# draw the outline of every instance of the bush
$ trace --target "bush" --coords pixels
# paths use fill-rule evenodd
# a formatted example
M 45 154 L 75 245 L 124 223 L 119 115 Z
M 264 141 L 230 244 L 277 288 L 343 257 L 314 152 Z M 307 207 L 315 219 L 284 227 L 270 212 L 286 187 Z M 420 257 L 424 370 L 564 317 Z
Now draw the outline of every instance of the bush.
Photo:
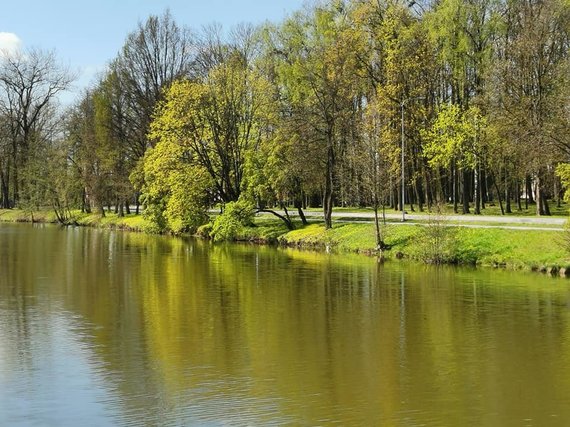
M 427 263 L 436 264 L 452 263 L 456 262 L 456 230 L 448 226 L 443 216 L 440 215 L 430 216 L 430 218 L 426 225 L 420 228 L 415 238 L 417 242 L 415 246 L 414 256 L 419 259 Z
M 238 235 L 242 234 L 244 227 L 253 225 L 254 207 L 250 201 L 240 200 L 226 204 L 224 212 L 215 219 L 211 227 L 210 235 L 214 241 L 224 241 L 235 240 Z
M 558 244 L 563 248 L 566 253 L 570 254 L 570 220 L 567 220 L 564 225 L 564 230 L 559 236 L 557 240 Z

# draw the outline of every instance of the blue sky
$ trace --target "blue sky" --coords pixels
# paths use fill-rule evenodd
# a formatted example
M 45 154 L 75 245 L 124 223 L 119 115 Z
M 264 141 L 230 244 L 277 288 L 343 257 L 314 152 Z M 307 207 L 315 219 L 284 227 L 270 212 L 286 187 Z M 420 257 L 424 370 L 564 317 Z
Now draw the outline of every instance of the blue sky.
M 20 40 L 22 48 L 37 47 L 48 50 L 54 49 L 61 60 L 81 75 L 76 87 L 84 86 L 114 57 L 121 47 L 128 33 L 135 29 L 139 21 L 143 21 L 151 14 L 160 14 L 168 7 L 179 24 L 198 29 L 203 25 L 217 22 L 228 28 L 243 22 L 261 23 L 267 20 L 277 22 L 292 12 L 302 7 L 303 0 L 104 0 L 18 0 L 2 2 L 0 10 L 0 48 L 9 48 Z

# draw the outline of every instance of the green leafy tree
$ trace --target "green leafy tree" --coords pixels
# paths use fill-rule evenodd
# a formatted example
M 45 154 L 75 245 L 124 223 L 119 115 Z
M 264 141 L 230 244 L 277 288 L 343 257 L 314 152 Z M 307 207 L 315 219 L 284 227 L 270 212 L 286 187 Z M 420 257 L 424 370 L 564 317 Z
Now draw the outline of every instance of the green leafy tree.
M 141 198 L 146 208 L 144 214 L 152 223 L 158 232 L 170 231 L 177 233 L 194 230 L 208 220 L 207 210 L 210 202 L 211 177 L 204 168 L 186 161 L 187 157 L 184 146 L 173 140 L 163 138 L 153 149 L 149 149 L 144 159 L 144 183 Z
M 306 151 L 311 153 L 311 157 L 319 160 L 323 178 L 321 179 L 323 207 L 326 228 L 332 228 L 332 214 L 338 165 L 344 147 L 351 136 L 351 126 L 357 110 L 355 100 L 359 93 L 358 88 L 362 71 L 356 54 L 362 41 L 360 32 L 354 30 L 353 23 L 342 2 L 322 7 L 318 6 L 304 14 L 299 13 L 285 22 L 278 30 L 274 50 L 282 57 L 278 71 L 283 88 L 282 95 L 286 100 L 289 127 L 298 135 L 297 141 L 302 142 Z
M 238 199 L 239 200 L 226 204 L 224 212 L 214 220 L 210 234 L 214 241 L 228 241 L 235 240 L 245 226 L 249 226 L 253 225 L 254 207 L 253 203 L 245 198 Z
M 440 109 L 432 127 L 421 132 L 425 141 L 424 148 L 424 154 L 432 167 L 444 167 L 449 168 L 452 164 L 463 170 L 472 169 L 477 170 L 482 154 L 482 140 L 481 135 L 486 124 L 478 109 L 473 106 L 464 112 L 457 104 L 444 104 Z M 477 203 L 476 213 L 479 213 L 479 203 Z M 469 201 L 464 197 L 464 205 Z M 478 187 L 474 192 L 478 195 Z M 464 212 L 468 212 L 468 205 Z
M 248 67 L 237 55 L 230 62 L 214 68 L 203 81 L 194 82 L 186 81 L 175 82 L 167 92 L 165 101 L 159 109 L 151 128 L 151 137 L 157 141 L 167 141 L 182 145 L 189 163 L 198 165 L 207 171 L 211 178 L 214 186 L 212 192 L 224 202 L 237 201 L 242 191 L 242 182 L 244 178 L 246 158 L 270 132 L 268 125 L 271 120 L 271 87 L 261 75 Z

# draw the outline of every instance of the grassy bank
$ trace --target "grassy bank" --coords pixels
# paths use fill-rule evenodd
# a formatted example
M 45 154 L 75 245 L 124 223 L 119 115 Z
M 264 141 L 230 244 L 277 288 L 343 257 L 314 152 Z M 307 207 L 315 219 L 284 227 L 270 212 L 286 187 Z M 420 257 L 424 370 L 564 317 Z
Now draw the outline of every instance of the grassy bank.
M 113 213 L 106 213 L 106 217 L 101 217 L 101 215 L 93 213 L 89 214 L 78 211 L 71 211 L 70 223 L 75 225 L 101 228 L 118 229 L 141 232 L 148 232 L 151 228 L 149 223 L 140 215 L 131 214 L 121 217 Z M 26 222 L 49 223 L 57 223 L 57 219 L 55 213 L 49 210 L 44 210 L 32 212 L 15 209 L 7 210 L 0 210 L 0 222 Z
M 383 227 L 384 240 L 389 249 L 382 252 L 387 259 L 402 258 L 463 264 L 556 272 L 563 268 L 570 270 L 570 257 L 564 248 L 562 232 L 518 229 L 447 227 L 443 222 L 427 225 L 389 224 Z M 259 241 L 268 240 L 276 241 L 283 245 L 324 250 L 370 253 L 376 253 L 375 229 L 372 223 L 337 223 L 332 230 L 326 230 L 322 224 L 315 223 L 295 230 L 289 231 L 277 221 L 266 220 L 257 222 L 255 227 L 246 228 L 239 234 L 238 239 Z M 433 255 L 442 257 L 434 260 Z
M 389 249 L 381 253 L 388 259 L 401 258 L 428 261 L 445 262 L 463 264 L 556 272 L 562 269 L 570 271 L 570 257 L 564 248 L 563 232 L 516 229 L 447 227 L 445 222 L 437 222 L 426 225 L 388 224 L 382 230 L 384 240 Z M 289 231 L 279 219 L 257 218 L 254 227 L 244 227 L 236 236 L 236 240 L 263 243 L 271 243 L 302 248 L 343 252 L 376 253 L 375 230 L 373 223 L 336 223 L 333 229 L 327 230 L 319 222 L 303 227 L 297 223 L 297 230 Z M 109 212 L 104 218 L 97 214 L 89 214 L 73 211 L 72 216 L 76 225 L 144 232 L 151 232 L 151 226 L 142 216 L 133 214 L 122 217 Z M 0 222 L 31 222 L 32 214 L 19 210 L 0 210 Z M 33 212 L 34 222 L 57 223 L 55 214 L 50 211 Z

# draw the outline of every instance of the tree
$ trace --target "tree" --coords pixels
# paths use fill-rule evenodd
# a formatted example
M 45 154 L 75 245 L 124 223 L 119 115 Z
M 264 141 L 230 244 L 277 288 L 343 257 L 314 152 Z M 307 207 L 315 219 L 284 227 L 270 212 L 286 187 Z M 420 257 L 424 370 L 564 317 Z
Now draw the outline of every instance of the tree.
M 193 36 L 188 28 L 179 26 L 167 9 L 161 16 L 150 15 L 144 23 L 139 23 L 137 29 L 129 34 L 120 53 L 110 68 L 109 75 L 117 89 L 115 93 L 120 95 L 114 109 L 115 119 L 120 121 L 123 127 L 126 158 L 132 169 L 134 164 L 141 161 L 147 149 L 152 143 L 148 136 L 153 115 L 158 102 L 163 99 L 164 92 L 175 80 L 191 76 L 194 62 L 195 45 Z
M 283 87 L 282 95 L 287 99 L 289 119 L 298 136 L 298 140 L 306 144 L 305 149 L 310 151 L 314 159 L 321 159 L 323 172 L 322 185 L 322 202 L 326 228 L 331 228 L 338 160 L 342 154 L 343 148 L 352 135 L 351 125 L 358 107 L 358 88 L 361 70 L 355 53 L 362 42 L 357 31 L 353 31 L 352 23 L 343 3 L 317 8 L 305 14 L 298 13 L 282 25 L 276 38 L 275 52 L 282 56 L 279 68 L 280 80 Z
M 118 151 L 115 142 L 111 136 L 107 124 L 109 110 L 106 107 L 106 100 L 100 88 L 85 92 L 81 100 L 68 111 L 67 131 L 69 159 L 75 167 L 83 185 L 83 208 L 89 213 L 93 207 L 103 216 L 105 215 L 104 204 L 108 201 L 113 175 L 117 161 Z
M 397 170 L 398 161 L 393 158 L 394 153 L 389 144 L 382 140 L 383 118 L 379 113 L 376 105 L 372 102 L 368 106 L 364 115 L 361 130 L 362 134 L 358 145 L 354 145 L 351 153 L 357 168 L 360 172 L 359 179 L 362 185 L 365 199 L 373 208 L 375 216 L 376 245 L 379 251 L 387 248 L 379 218 L 379 208 L 382 207 L 383 211 L 391 189 L 391 177 Z M 383 221 L 385 225 L 385 215 Z
M 208 189 L 211 198 L 217 198 L 225 203 L 237 201 L 244 190 L 243 184 L 246 173 L 246 160 L 271 133 L 270 125 L 272 118 L 272 90 L 267 81 L 246 62 L 239 52 L 235 52 L 228 60 L 212 69 L 205 78 L 195 82 L 189 81 L 176 81 L 167 92 L 165 101 L 161 105 L 151 126 L 151 136 L 157 143 L 158 152 L 165 152 L 164 146 L 180 147 L 173 151 L 180 165 L 188 165 L 190 174 L 196 174 L 194 168 L 209 175 L 210 185 Z M 145 181 L 151 177 L 147 172 L 146 162 L 153 157 L 145 158 Z M 156 160 L 169 163 L 171 159 L 165 156 Z M 146 189 L 155 183 L 146 183 Z
M 423 131 L 422 135 L 425 140 L 424 154 L 432 167 L 450 167 L 453 163 L 463 170 L 468 169 L 477 171 L 482 157 L 482 133 L 486 124 L 477 107 L 472 107 L 463 112 L 457 104 L 444 104 L 440 109 L 432 127 Z M 480 213 L 480 205 L 478 197 L 479 191 L 479 182 L 476 178 L 475 192 L 476 196 L 476 214 Z M 464 198 L 464 205 L 468 200 Z
M 72 74 L 64 67 L 59 64 L 53 52 L 47 52 L 35 49 L 30 50 L 0 57 L 0 116 L 2 123 L 2 133 L 3 147 L 6 151 L 7 158 L 0 165 L 0 178 L 2 182 L 2 207 L 11 207 L 18 203 L 20 196 L 20 190 L 24 184 L 21 172 L 25 165 L 30 154 L 45 136 L 45 132 L 49 132 L 52 122 L 52 108 L 58 95 L 69 87 L 73 79 Z
M 433 113 L 439 82 L 435 47 L 429 36 L 427 29 L 416 13 L 399 3 L 385 3 L 373 1 L 362 1 L 354 11 L 355 19 L 367 40 L 363 50 L 358 54 L 367 72 L 366 110 L 370 110 L 369 116 L 374 118 L 378 140 L 384 160 L 389 162 L 391 195 L 390 200 L 393 207 L 403 209 L 405 200 L 400 200 L 402 192 L 397 190 L 400 183 L 402 154 L 401 150 L 402 112 L 404 113 L 406 143 L 404 149 L 405 168 L 404 199 L 406 195 L 412 209 L 415 200 L 422 211 L 424 202 L 430 207 L 433 200 L 429 171 L 422 156 L 419 131 Z
M 141 198 L 146 207 L 144 214 L 160 233 L 169 230 L 175 233 L 194 230 L 200 225 L 204 224 L 208 218 L 207 210 L 212 198 L 210 191 L 212 187 L 211 178 L 204 167 L 188 162 L 188 153 L 185 146 L 175 139 L 163 138 L 155 147 L 147 151 L 144 160 L 144 184 Z
M 530 174 L 534 182 L 537 215 L 547 214 L 549 210 L 546 200 L 546 180 L 552 165 L 562 151 L 568 152 L 570 145 L 567 129 L 567 112 L 563 94 L 569 85 L 565 66 L 568 60 L 570 9 L 567 2 L 555 0 L 547 2 L 537 1 L 507 2 L 503 18 L 503 31 L 499 40 L 496 55 L 496 66 L 492 75 L 492 92 L 490 91 L 490 104 L 495 121 L 502 137 L 521 147 L 517 151 L 523 153 L 522 165 Z

